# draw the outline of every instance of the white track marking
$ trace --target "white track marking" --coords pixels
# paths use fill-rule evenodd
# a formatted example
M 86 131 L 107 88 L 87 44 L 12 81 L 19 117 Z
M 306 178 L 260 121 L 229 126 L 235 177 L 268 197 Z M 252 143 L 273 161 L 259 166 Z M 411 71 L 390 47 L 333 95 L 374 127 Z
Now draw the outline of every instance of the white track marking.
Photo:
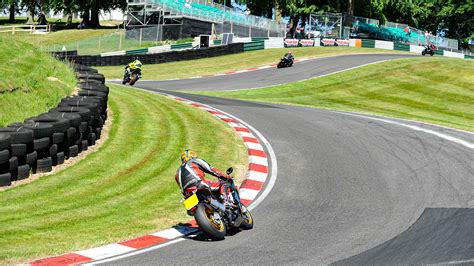
M 248 132 L 238 132 L 238 134 L 242 137 L 252 137 L 253 139 L 254 135 L 252 133 Z
M 99 247 L 86 250 L 79 251 L 74 253 L 96 260 L 99 260 L 103 258 L 105 258 L 132 251 L 136 250 L 135 249 L 123 245 L 117 244 L 110 244 L 108 245 Z
M 234 128 L 237 127 L 244 127 L 241 123 L 237 123 L 231 122 L 227 124 L 230 124 L 228 125 Z
M 172 228 L 168 229 L 155 233 L 149 234 L 151 235 L 168 239 L 171 239 L 183 236 L 196 230 L 197 229 L 182 226 L 181 228 L 180 226 L 180 230 L 175 229 L 177 228 Z
M 262 157 L 250 155 L 249 158 L 249 162 L 251 163 L 258 164 L 266 166 L 268 166 L 268 162 L 266 157 Z
M 429 134 L 434 135 L 440 138 L 456 143 L 471 149 L 474 149 L 474 143 L 455 137 L 445 134 L 432 130 L 423 128 L 418 126 L 412 125 L 407 124 L 387 119 L 372 117 L 358 114 L 342 112 L 334 111 L 334 112 L 342 114 L 361 118 L 373 120 L 404 127 L 409 128 L 416 131 L 420 131 Z
M 247 179 L 261 182 L 265 182 L 265 179 L 266 181 L 268 175 L 267 173 L 263 173 L 251 170 L 249 170 L 248 173 Z
M 470 259 L 468 260 L 452 261 L 445 262 L 433 264 L 426 264 L 429 265 L 444 265 L 459 264 L 474 263 L 474 259 Z
M 402 121 L 421 124 L 430 126 L 442 128 L 467 134 L 474 135 L 474 132 L 472 132 L 455 128 L 453 128 L 446 126 L 434 124 L 431 123 L 418 121 L 409 119 L 399 118 L 390 118 L 390 119 L 396 119 Z M 333 110 L 331 111 L 339 113 L 348 114 L 362 115 L 364 114 L 354 113 L 356 112 L 341 111 Z M 381 118 L 385 118 L 389 119 L 388 117 L 379 116 L 374 114 L 375 115 L 366 115 L 370 117 Z
M 84 265 L 97 265 L 122 259 L 133 256 L 148 252 L 154 250 L 162 248 L 182 241 L 186 240 L 186 238 L 177 238 L 177 239 L 166 242 L 162 244 L 142 249 L 136 250 L 132 252 L 102 260 L 98 261 L 94 261 L 89 263 L 81 264 Z
M 254 200 L 260 192 L 260 190 L 257 190 L 245 188 L 240 188 L 239 190 L 240 198 L 243 199 L 250 200 Z
M 244 142 L 246 146 L 250 149 L 260 150 L 264 150 L 262 145 L 257 143 L 249 142 Z

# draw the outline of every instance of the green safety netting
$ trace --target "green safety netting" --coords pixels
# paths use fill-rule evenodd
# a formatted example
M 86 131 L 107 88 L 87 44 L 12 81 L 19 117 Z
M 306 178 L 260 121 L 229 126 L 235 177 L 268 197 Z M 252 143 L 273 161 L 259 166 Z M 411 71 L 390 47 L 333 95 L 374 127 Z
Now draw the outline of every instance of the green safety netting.
M 209 19 L 210 20 L 227 21 L 232 22 L 237 24 L 250 25 L 254 25 L 253 21 L 247 17 L 244 13 L 238 12 L 234 12 L 229 10 L 225 11 L 215 7 L 192 2 L 187 5 L 185 0 L 153 0 L 154 3 L 160 4 L 165 6 L 168 8 L 183 14 L 186 15 Z
M 409 35 L 402 28 L 398 28 L 385 26 L 379 26 L 374 24 L 370 24 L 361 22 L 359 22 L 354 25 L 356 29 L 356 33 L 362 33 L 368 35 L 368 37 L 376 39 L 381 39 L 390 41 L 407 42 L 407 43 L 422 44 L 426 43 L 427 41 L 436 42 L 431 39 L 430 40 L 426 40 L 425 36 L 414 31 L 411 31 Z

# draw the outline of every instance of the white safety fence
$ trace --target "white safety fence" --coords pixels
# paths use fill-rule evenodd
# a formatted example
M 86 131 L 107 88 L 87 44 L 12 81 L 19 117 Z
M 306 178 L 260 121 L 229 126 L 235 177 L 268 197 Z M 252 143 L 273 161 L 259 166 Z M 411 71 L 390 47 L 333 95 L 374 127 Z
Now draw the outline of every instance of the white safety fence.
M 51 25 L 39 25 L 31 24 L 33 25 L 28 25 L 24 24 L 26 25 L 18 25 L 4 26 L 0 26 L 0 33 L 10 33 L 13 35 L 17 33 L 24 32 L 26 32 L 32 34 L 46 34 L 50 32 L 51 30 Z
M 116 51 L 112 52 L 101 53 L 100 55 L 103 57 L 110 56 L 121 55 L 125 55 L 126 53 L 126 51 L 124 50 L 120 51 Z
M 171 51 L 171 45 L 164 45 L 162 46 L 149 47 L 148 49 L 148 53 L 150 54 L 153 54 L 165 52 Z
M 284 48 L 284 42 L 283 44 L 284 38 L 269 38 L 269 39 L 264 41 L 265 50 L 266 49 L 271 49 L 280 48 Z
M 376 40 L 375 43 L 375 48 L 391 50 L 394 50 L 394 43 L 392 42 L 386 41 L 382 41 Z

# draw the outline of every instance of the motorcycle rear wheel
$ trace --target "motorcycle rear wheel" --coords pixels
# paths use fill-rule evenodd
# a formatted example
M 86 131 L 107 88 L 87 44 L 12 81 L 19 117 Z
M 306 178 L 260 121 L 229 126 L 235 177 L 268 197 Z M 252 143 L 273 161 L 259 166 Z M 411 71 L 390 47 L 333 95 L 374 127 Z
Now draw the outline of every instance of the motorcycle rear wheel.
M 254 222 L 253 218 L 249 210 L 244 206 L 243 207 L 244 211 L 243 214 L 247 217 L 242 221 L 241 226 L 241 228 L 245 230 L 248 230 L 253 228 Z
M 210 238 L 214 240 L 223 240 L 227 232 L 226 226 L 223 220 L 217 221 L 215 220 L 213 215 L 215 211 L 212 207 L 207 204 L 203 203 L 199 203 L 194 216 L 199 227 L 204 234 Z

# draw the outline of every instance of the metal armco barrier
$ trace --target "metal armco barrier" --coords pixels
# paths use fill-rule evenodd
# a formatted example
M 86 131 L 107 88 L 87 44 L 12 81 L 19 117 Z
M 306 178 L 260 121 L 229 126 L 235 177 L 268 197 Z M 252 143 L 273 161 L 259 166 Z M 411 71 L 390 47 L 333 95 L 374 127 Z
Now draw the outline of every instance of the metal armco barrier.
M 410 50 L 410 44 L 409 44 L 394 42 L 394 50 L 402 51 L 406 51 L 409 52 Z
M 171 62 L 194 59 L 206 58 L 211 57 L 232 54 L 240 53 L 244 52 L 244 44 L 240 43 L 233 43 L 235 44 L 197 49 L 192 49 L 180 51 L 175 51 L 153 54 L 139 54 L 140 61 L 144 64 L 153 64 Z M 89 66 L 108 66 L 125 65 L 134 60 L 136 56 L 132 54 L 120 55 L 114 55 L 103 57 L 99 55 L 91 56 L 74 56 L 72 55 L 64 56 L 60 53 L 59 54 L 55 54 L 58 58 L 73 61 L 78 64 Z M 263 41 L 261 46 L 263 50 Z
M 262 50 L 265 48 L 264 43 L 264 41 L 251 41 L 253 42 L 245 43 L 244 42 L 243 48 L 245 52 L 249 51 Z
M 140 54 L 144 54 L 148 53 L 148 48 L 144 48 L 142 49 L 132 50 L 126 51 L 126 55 L 133 55 Z
M 171 50 L 185 49 L 192 48 L 192 43 L 183 43 L 181 44 L 172 44 L 171 46 Z

